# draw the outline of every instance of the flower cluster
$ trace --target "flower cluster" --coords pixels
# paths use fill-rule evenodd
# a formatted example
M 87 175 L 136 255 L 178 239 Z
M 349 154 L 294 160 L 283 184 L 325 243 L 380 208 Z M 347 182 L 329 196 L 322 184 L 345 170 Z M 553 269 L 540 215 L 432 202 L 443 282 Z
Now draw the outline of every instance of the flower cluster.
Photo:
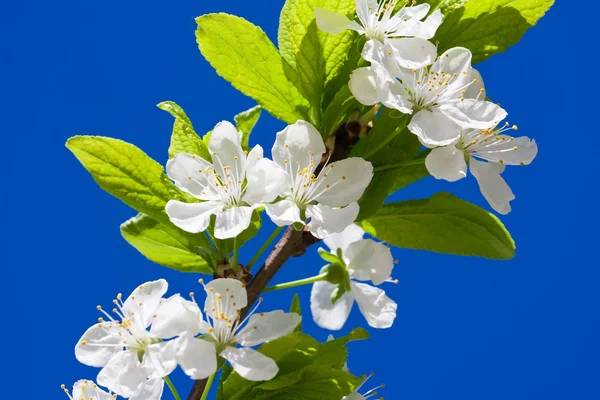
M 359 211 L 357 202 L 372 179 L 373 171 L 370 163 L 360 158 L 352 158 L 330 163 L 322 162 L 326 149 L 320 133 L 309 122 L 299 121 L 279 132 L 272 150 L 274 162 L 263 157 L 263 149 L 257 145 L 247 154 L 241 147 L 238 133 L 233 125 L 227 122 L 218 123 L 210 137 L 209 146 L 213 163 L 191 154 L 180 153 L 167 163 L 167 173 L 177 186 L 203 202 L 187 203 L 174 200 L 168 202 L 166 210 L 172 223 L 184 230 L 193 233 L 202 232 L 208 228 L 212 214 L 216 215 L 214 234 L 217 239 L 234 238 L 249 226 L 253 211 L 262 206 L 276 225 L 283 226 L 295 224 L 307 225 L 315 237 L 322 238 L 341 231 L 355 220 Z
M 141 400 L 155 400 L 161 397 L 165 378 L 179 365 L 187 375 L 195 379 L 205 378 L 217 372 L 217 356 L 227 360 L 238 374 L 248 380 L 260 381 L 272 379 L 279 371 L 275 362 L 250 347 L 281 337 L 293 331 L 301 319 L 298 314 L 279 311 L 256 314 L 252 312 L 242 321 L 240 317 L 241 311 L 247 304 L 247 295 L 245 287 L 240 281 L 232 279 L 216 279 L 203 286 L 207 295 L 204 311 L 206 315 L 205 319 L 191 293 L 192 301 L 186 300 L 178 294 L 163 299 L 168 287 L 167 282 L 162 279 L 140 285 L 123 303 L 121 293 L 114 301 L 113 316 L 98 306 L 98 310 L 104 315 L 84 333 L 75 348 L 76 359 L 86 365 L 102 368 L 97 377 L 98 384 L 109 389 L 114 395 L 105 392 L 90 381 L 78 381 L 73 390 L 73 398 L 78 399 L 83 397 L 98 400 L 119 396 Z

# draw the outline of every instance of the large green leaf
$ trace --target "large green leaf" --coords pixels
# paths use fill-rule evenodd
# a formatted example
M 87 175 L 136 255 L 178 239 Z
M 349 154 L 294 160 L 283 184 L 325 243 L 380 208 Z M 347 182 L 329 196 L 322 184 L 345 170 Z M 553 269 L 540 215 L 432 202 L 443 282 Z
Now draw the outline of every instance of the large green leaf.
M 326 86 L 338 76 L 344 65 L 354 38 L 354 33 L 348 30 L 336 35 L 331 35 L 319 30 L 316 24 L 314 8 L 325 8 L 338 13 L 351 16 L 355 5 L 354 0 L 287 0 L 281 12 L 278 39 L 281 56 L 287 61 L 290 68 L 296 71 L 299 81 L 297 85 L 311 104 L 311 121 L 314 125 L 319 126 L 321 117 L 321 102 Z
M 346 336 L 328 341 L 319 345 L 317 354 L 314 360 L 315 364 L 328 365 L 340 369 L 345 368 L 348 355 L 348 351 L 346 346 L 349 342 L 368 339 L 370 337 L 367 331 L 362 328 L 356 328 Z
M 208 240 L 204 234 L 191 234 L 183 231 L 171 225 L 161 223 L 143 214 L 139 214 L 121 225 L 121 233 L 125 240 L 150 260 L 164 266 L 184 272 L 195 272 L 211 274 L 214 267 L 214 259 L 213 250 Z M 204 255 L 205 259 L 200 255 Z
M 159 108 L 170 113 L 175 119 L 172 132 L 170 146 L 168 150 L 169 158 L 173 157 L 179 153 L 195 154 L 207 160 L 210 160 L 209 152 L 206 144 L 201 139 L 195 131 L 190 120 L 180 106 L 173 102 L 169 101 L 157 104 Z
M 408 248 L 460 255 L 477 256 L 498 259 L 510 259 L 514 257 L 515 245 L 509 233 L 497 217 L 481 208 L 458 198 L 448 193 L 438 193 L 429 199 L 413 200 L 403 202 L 386 204 L 378 210 L 376 214 L 361 222 L 363 229 L 371 235 L 400 248 Z
M 348 117 L 352 111 L 362 108 L 362 105 L 355 99 L 347 85 L 344 85 L 335 96 L 323 113 L 320 132 L 324 138 L 333 135 L 338 128 L 344 123 L 347 122 Z
M 259 105 L 249 109 L 248 110 L 238 114 L 234 118 L 235 124 L 237 129 L 241 134 L 240 141 L 243 148 L 248 148 L 249 144 L 249 138 L 252 131 L 259 119 L 262 109 Z
M 289 80 L 284 71 L 285 62 L 262 29 L 242 18 L 221 13 L 204 15 L 195 19 L 198 25 L 196 37 L 201 52 L 218 74 L 228 81 L 237 89 L 246 95 L 253 98 L 265 109 L 276 117 L 288 123 L 293 123 L 302 118 L 307 119 L 309 104 L 298 92 L 292 83 L 295 79 Z
M 456 8 L 449 7 L 443 10 L 449 12 L 437 32 L 436 37 L 440 42 L 440 53 L 452 47 L 461 46 L 468 48 L 473 54 L 473 63 L 480 62 L 492 55 L 504 51 L 510 46 L 518 42 L 526 31 L 538 21 L 553 4 L 555 0 L 469 0 L 462 7 Z
M 131 144 L 117 139 L 95 136 L 74 136 L 67 141 L 66 146 L 77 158 L 103 190 L 118 198 L 131 207 L 161 222 L 169 222 L 164 209 L 167 202 L 172 199 L 188 202 L 192 200 L 190 196 L 179 190 L 164 173 L 163 166 L 150 158 L 143 151 Z

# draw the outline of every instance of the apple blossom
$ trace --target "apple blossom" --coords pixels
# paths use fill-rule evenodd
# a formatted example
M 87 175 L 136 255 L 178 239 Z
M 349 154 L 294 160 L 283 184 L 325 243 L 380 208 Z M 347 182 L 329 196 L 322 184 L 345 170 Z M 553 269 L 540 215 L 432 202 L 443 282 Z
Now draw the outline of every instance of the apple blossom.
M 422 4 L 418 5 L 413 1 L 412 5 L 407 1 L 396 13 L 395 10 L 398 0 L 356 0 L 356 13 L 360 23 L 350 20 L 345 16 L 326 9 L 316 8 L 315 13 L 317 24 L 320 29 L 332 34 L 337 34 L 348 29 L 355 31 L 367 38 L 369 45 L 394 55 L 400 66 L 407 68 L 418 68 L 432 63 L 437 54 L 436 46 L 427 40 L 433 37 L 443 18 L 442 12 L 438 9 L 423 21 L 430 9 L 430 4 Z
M 342 328 L 348 317 L 355 300 L 369 325 L 375 328 L 390 328 L 396 316 L 397 305 L 394 301 L 388 298 L 382 289 L 356 280 L 371 281 L 375 285 L 379 285 L 385 282 L 394 282 L 390 277 L 394 264 L 390 249 L 381 243 L 376 242 L 370 239 L 362 239 L 364 231 L 356 225 L 352 224 L 341 233 L 332 235 L 323 240 L 333 254 L 342 254 L 341 262 L 343 262 L 347 275 L 340 283 L 334 283 L 324 280 L 314 283 L 311 292 L 311 309 L 315 322 L 322 328 L 333 330 L 338 330 Z
M 196 233 L 206 230 L 210 222 L 212 214 L 216 216 L 214 231 L 214 236 L 219 239 L 223 239 L 236 237 L 249 226 L 253 211 L 264 202 L 270 202 L 274 200 L 284 179 L 283 173 L 270 160 L 263 158 L 263 148 L 257 145 L 247 154 L 243 151 L 237 130 L 230 122 L 223 121 L 216 125 L 210 138 L 208 147 L 212 158 L 212 164 L 198 156 L 185 153 L 179 153 L 167 163 L 167 174 L 179 188 L 203 202 L 187 203 L 171 199 L 166 206 L 166 211 L 172 223 L 187 232 Z
M 116 305 L 113 311 L 117 318 L 113 317 L 99 306 L 97 308 L 108 320 L 102 318 L 85 332 L 75 347 L 75 353 L 77 360 L 86 365 L 102 368 L 97 377 L 98 383 L 123 397 L 128 398 L 143 390 L 148 380 L 160 379 L 170 374 L 177 366 L 174 340 L 164 341 L 177 335 L 187 328 L 186 323 L 189 311 L 179 295 L 175 295 L 168 299 L 161 299 L 169 286 L 164 279 L 156 280 L 139 285 L 123 303 L 121 294 L 112 302 Z
M 506 165 L 518 165 L 522 166 L 530 164 L 537 155 L 537 143 L 525 136 L 515 138 L 503 133 L 509 130 L 517 130 L 516 126 L 505 123 L 503 127 L 497 128 L 495 123 L 491 129 L 475 130 L 463 130 L 457 142 L 446 146 L 433 149 L 425 160 L 425 164 L 430 174 L 437 179 L 442 179 L 452 182 L 466 177 L 467 164 L 478 182 L 481 192 L 494 210 L 501 214 L 508 214 L 511 210 L 510 203 L 515 197 L 510 188 L 500 175 Z
M 286 182 L 279 193 L 280 199 L 273 204 L 265 204 L 265 210 L 274 223 L 281 227 L 296 223 L 305 224 L 309 219 L 308 226 L 312 234 L 320 239 L 333 233 L 340 232 L 355 220 L 359 211 L 358 201 L 371 181 L 373 174 L 373 168 L 371 163 L 361 158 L 354 157 L 324 165 L 318 174 L 315 173 L 326 150 L 323 140 L 319 132 L 309 122 L 299 121 L 279 132 L 272 150 L 273 159 L 285 174 Z
M 242 282 L 234 279 L 216 279 L 205 285 L 201 279 L 207 295 L 204 312 L 206 316 L 206 321 L 195 301 L 187 303 L 195 310 L 191 321 L 192 329 L 181 335 L 177 350 L 177 356 L 179 364 L 186 374 L 194 379 L 203 379 L 217 371 L 217 355 L 228 361 L 239 375 L 248 380 L 255 381 L 269 380 L 276 376 L 279 369 L 272 359 L 251 348 L 262 343 L 278 338 L 292 332 L 301 321 L 301 317 L 295 313 L 286 313 L 280 310 L 257 314 L 251 313 L 242 321 L 240 317 L 241 310 L 247 306 L 247 292 Z M 198 334 L 204 335 L 199 338 L 194 338 Z
M 381 102 L 387 107 L 396 109 L 405 114 L 414 114 L 408 126 L 409 130 L 417 136 L 423 145 L 429 147 L 444 146 L 455 142 L 460 136 L 460 129 L 487 129 L 492 123 L 505 119 L 507 112 L 496 104 L 485 100 L 483 85 L 480 74 L 471 67 L 471 53 L 467 48 L 457 47 L 450 49 L 441 55 L 431 66 L 419 68 L 408 69 L 391 66 L 387 60 L 394 56 L 365 46 L 365 50 L 369 55 L 372 66 L 356 69 L 351 76 L 349 86 L 356 99 L 367 106 Z

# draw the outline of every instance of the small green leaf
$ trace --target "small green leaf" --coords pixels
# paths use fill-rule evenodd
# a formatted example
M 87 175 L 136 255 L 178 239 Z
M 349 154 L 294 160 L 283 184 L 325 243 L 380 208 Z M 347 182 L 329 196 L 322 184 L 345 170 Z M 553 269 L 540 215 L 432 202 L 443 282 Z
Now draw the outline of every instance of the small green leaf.
M 515 245 L 509 233 L 497 217 L 483 209 L 445 192 L 434 195 L 429 199 L 407 201 L 387 204 L 380 208 L 375 215 L 362 221 L 361 225 L 365 231 L 375 237 L 397 247 L 460 255 L 477 256 L 498 259 L 510 259 L 514 257 Z
M 293 298 L 292 301 L 289 312 L 292 313 L 296 313 L 301 316 L 302 316 L 302 312 L 301 308 L 299 295 L 296 293 Z M 302 328 L 302 323 L 301 323 L 295 328 L 294 332 L 301 332 Z
M 190 196 L 179 190 L 164 173 L 163 166 L 153 160 L 138 148 L 133 145 L 117 139 L 95 136 L 76 136 L 69 139 L 66 144 L 67 148 L 71 151 L 91 175 L 101 188 L 121 200 L 126 204 L 160 222 L 170 223 L 164 209 L 167 202 L 172 199 L 188 202 L 193 200 Z
M 339 263 L 340 261 L 338 257 L 334 254 L 328 251 L 323 248 L 319 247 L 318 249 L 318 253 L 321 258 L 326 261 L 330 263 Z
M 344 85 L 335 96 L 323 114 L 320 131 L 323 137 L 326 138 L 334 134 L 340 125 L 348 121 L 348 117 L 352 111 L 361 109 L 362 105 L 355 99 L 347 85 Z
M 494 54 L 502 52 L 518 42 L 526 31 L 535 24 L 550 8 L 555 0 L 472 0 L 466 2 L 462 7 L 456 8 L 451 7 L 444 9 L 447 14 L 442 24 L 437 31 L 436 38 L 440 41 L 439 54 L 453 47 L 461 46 L 470 49 L 473 54 L 473 63 L 478 63 Z
M 340 369 L 344 368 L 348 357 L 348 351 L 346 346 L 349 342 L 368 339 L 370 337 L 367 331 L 362 328 L 355 328 L 349 335 L 328 341 L 319 345 L 317 355 L 314 359 L 314 364 L 327 365 Z
M 248 110 L 238 114 L 234 118 L 236 128 L 241 134 L 240 140 L 242 148 L 248 148 L 249 139 L 250 135 L 258 120 L 260 116 L 262 109 L 259 105 L 249 109 Z
M 220 76 L 227 80 L 237 89 L 246 95 L 253 98 L 266 110 L 276 117 L 287 123 L 294 123 L 299 119 L 307 119 L 309 104 L 298 92 L 292 83 L 296 78 L 290 80 L 284 71 L 284 61 L 263 30 L 242 18 L 231 15 L 221 13 L 204 15 L 195 19 L 198 25 L 196 36 L 200 51 Z
M 143 214 L 139 214 L 120 225 L 121 233 L 125 240 L 150 260 L 161 265 L 183 272 L 195 272 L 211 274 L 214 269 L 214 250 L 204 234 L 191 234 L 183 231 L 169 224 L 163 224 Z
M 157 104 L 159 108 L 170 113 L 175 119 L 172 133 L 170 146 L 168 152 L 169 158 L 173 158 L 176 154 L 181 153 L 195 154 L 207 160 L 210 160 L 208 149 L 206 145 L 195 132 L 191 122 L 181 107 L 173 102 L 168 101 Z

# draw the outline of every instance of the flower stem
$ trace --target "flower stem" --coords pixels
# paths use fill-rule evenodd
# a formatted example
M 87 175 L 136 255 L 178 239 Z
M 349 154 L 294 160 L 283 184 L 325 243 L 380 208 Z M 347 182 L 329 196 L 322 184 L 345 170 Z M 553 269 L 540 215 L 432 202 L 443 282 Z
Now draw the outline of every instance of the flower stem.
M 163 379 L 167 384 L 173 395 L 175 399 L 176 400 L 181 400 L 181 399 L 175 387 L 168 376 L 165 376 Z
M 397 163 L 395 163 L 374 168 L 374 172 L 378 172 L 386 170 L 399 168 L 409 166 L 424 164 L 425 160 L 425 158 L 420 158 L 416 159 L 403 162 Z
M 237 275 L 239 269 L 238 266 L 238 238 L 234 236 L 233 241 L 233 255 L 230 261 L 230 266 L 234 273 Z
M 284 227 L 277 227 L 257 252 L 246 266 L 246 267 L 249 271 L 251 268 L 256 262 L 281 231 Z
M 266 292 L 278 290 L 290 288 L 303 285 L 311 284 L 323 280 L 327 277 L 327 272 L 319 275 L 299 280 L 276 285 L 265 288 L 262 292 Z
M 206 400 L 210 391 L 212 384 L 214 380 L 215 376 L 216 373 L 213 373 L 213 374 L 209 376 L 204 390 L 202 396 L 200 400 Z

